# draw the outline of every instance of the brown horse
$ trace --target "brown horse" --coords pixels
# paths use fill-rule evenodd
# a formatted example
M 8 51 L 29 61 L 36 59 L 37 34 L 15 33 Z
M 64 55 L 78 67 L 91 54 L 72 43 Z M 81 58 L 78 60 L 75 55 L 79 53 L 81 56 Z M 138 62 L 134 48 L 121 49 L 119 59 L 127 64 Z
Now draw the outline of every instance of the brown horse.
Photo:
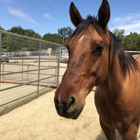
M 77 27 L 70 39 L 68 40 L 66 45 L 68 49 L 69 53 L 69 59 L 66 71 L 59 86 L 56 90 L 54 100 L 56 109 L 59 115 L 68 118 L 76 119 L 81 112 L 85 104 L 85 100 L 86 96 L 90 93 L 94 86 L 97 86 L 95 93 L 95 103 L 97 110 L 99 114 L 100 125 L 106 136 L 107 140 L 115 140 L 115 129 L 117 129 L 121 136 L 123 140 L 135 140 L 139 125 L 140 121 L 140 55 L 133 56 L 126 54 L 120 46 L 118 39 L 109 31 L 107 25 L 110 18 L 110 8 L 109 4 L 107 0 L 103 0 L 98 12 L 98 18 L 93 17 L 89 15 L 87 19 L 83 19 L 76 7 L 71 2 L 70 9 L 70 15 L 72 23 Z

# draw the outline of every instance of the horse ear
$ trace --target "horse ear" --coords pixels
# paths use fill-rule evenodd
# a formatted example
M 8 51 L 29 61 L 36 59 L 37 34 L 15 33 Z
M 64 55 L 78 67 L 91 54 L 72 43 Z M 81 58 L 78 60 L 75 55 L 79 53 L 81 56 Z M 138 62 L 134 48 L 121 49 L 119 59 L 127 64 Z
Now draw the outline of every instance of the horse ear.
M 103 0 L 98 12 L 98 22 L 100 26 L 101 26 L 104 31 L 107 31 L 107 24 L 110 18 L 110 8 L 109 4 L 107 0 Z
M 70 11 L 70 16 L 71 20 L 75 27 L 76 26 L 77 27 L 83 20 L 83 19 L 78 10 L 75 6 L 73 2 L 72 2 L 70 6 L 69 13 Z

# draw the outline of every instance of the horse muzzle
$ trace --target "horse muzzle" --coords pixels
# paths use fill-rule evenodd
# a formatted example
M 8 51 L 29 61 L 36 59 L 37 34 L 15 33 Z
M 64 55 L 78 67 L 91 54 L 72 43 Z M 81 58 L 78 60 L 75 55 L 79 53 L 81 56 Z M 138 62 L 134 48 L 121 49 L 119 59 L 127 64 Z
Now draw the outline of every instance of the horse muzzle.
M 83 109 L 83 107 L 82 107 L 79 109 L 77 109 L 76 103 L 76 99 L 74 97 L 70 97 L 67 102 L 60 102 L 56 99 L 54 98 L 55 107 L 57 111 L 58 114 L 63 117 L 73 119 L 77 119 L 82 111 Z

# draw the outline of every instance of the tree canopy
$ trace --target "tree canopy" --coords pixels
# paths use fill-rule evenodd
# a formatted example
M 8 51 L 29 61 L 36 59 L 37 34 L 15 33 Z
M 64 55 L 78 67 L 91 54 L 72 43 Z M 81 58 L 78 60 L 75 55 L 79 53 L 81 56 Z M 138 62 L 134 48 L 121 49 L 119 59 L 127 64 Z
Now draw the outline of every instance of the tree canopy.
M 125 36 L 125 37 L 122 43 L 124 43 L 121 45 L 123 45 L 125 50 L 131 50 L 136 51 L 140 51 L 140 34 L 134 32 L 133 34 L 132 31 L 129 35 Z
M 65 27 L 58 29 L 58 34 L 62 39 L 62 44 L 64 44 L 67 39 L 71 36 L 74 30 L 69 27 Z
M 120 40 L 121 44 L 121 45 L 124 49 L 124 50 L 139 51 L 140 51 L 140 34 L 134 32 L 134 33 L 131 32 L 130 34 L 125 36 L 124 33 L 125 35 L 125 30 L 120 30 L 122 29 L 118 30 L 120 29 L 117 29 L 113 30 L 113 32 L 118 39 Z
M 118 29 L 116 29 L 112 31 L 116 37 L 120 40 L 122 40 L 125 35 L 125 30 L 123 29 L 118 30 L 120 29 Z
M 42 38 L 41 35 L 40 35 L 31 29 L 23 29 L 23 28 L 19 26 L 18 27 L 14 26 L 16 27 L 12 27 L 9 31 L 8 29 L 8 32 L 16 33 L 22 35 L 29 36 L 27 37 L 32 37 L 40 39 Z
M 45 41 L 49 41 L 55 43 L 62 44 L 62 38 L 57 34 L 52 34 L 48 33 L 44 35 L 42 39 L 47 40 Z

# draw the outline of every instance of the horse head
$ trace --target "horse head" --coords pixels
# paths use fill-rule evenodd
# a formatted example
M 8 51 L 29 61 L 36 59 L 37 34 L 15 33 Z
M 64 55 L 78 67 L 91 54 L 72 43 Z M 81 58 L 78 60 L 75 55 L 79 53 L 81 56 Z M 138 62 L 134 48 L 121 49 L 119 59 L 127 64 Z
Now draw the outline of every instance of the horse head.
M 87 19 L 83 19 L 78 10 L 75 6 L 74 3 L 71 3 L 70 8 L 70 17 L 72 22 L 76 28 L 76 29 L 66 44 L 69 54 L 69 59 L 68 63 L 67 68 L 64 74 L 61 82 L 55 93 L 55 95 L 54 100 L 56 109 L 59 115 L 68 118 L 76 119 L 78 117 L 82 110 L 85 104 L 85 101 L 86 97 L 90 92 L 93 88 L 95 86 L 101 85 L 105 80 L 108 72 L 109 60 L 109 52 L 110 40 L 108 31 L 108 27 L 107 25 L 110 18 L 110 7 L 107 1 L 108 0 L 103 0 L 98 12 L 98 18 L 93 17 L 88 15 Z

